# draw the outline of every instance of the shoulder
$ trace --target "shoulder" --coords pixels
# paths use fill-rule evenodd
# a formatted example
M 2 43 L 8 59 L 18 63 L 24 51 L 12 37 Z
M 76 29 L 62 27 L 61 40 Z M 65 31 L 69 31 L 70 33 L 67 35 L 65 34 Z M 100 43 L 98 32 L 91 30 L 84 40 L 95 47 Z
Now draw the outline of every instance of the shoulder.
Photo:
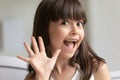
M 108 68 L 106 64 L 106 63 L 101 62 L 98 68 L 96 69 L 98 70 L 94 70 L 93 73 L 95 80 L 110 80 L 110 76 Z M 96 67 L 95 65 L 94 67 Z

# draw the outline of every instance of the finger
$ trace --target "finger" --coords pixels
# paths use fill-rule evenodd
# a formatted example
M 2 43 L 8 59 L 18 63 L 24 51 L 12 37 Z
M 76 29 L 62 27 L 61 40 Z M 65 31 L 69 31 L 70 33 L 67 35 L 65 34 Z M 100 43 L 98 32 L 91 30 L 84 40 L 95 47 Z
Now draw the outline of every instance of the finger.
M 53 57 L 51 58 L 55 61 L 56 61 L 61 51 L 61 49 L 59 49 L 55 51 Z
M 33 46 L 32 44 L 33 48 L 33 49 L 35 53 L 39 53 L 39 49 L 36 41 L 34 37 L 31 38 L 31 39 Z
M 24 45 L 29 55 L 29 56 L 33 56 L 34 54 L 34 53 L 29 45 L 25 42 L 24 41 Z
M 17 56 L 17 58 L 18 58 L 28 63 L 29 63 L 29 58 L 26 58 L 22 56 Z
M 42 37 L 38 37 L 39 41 L 39 48 L 41 52 L 45 52 L 45 48 L 44 43 Z

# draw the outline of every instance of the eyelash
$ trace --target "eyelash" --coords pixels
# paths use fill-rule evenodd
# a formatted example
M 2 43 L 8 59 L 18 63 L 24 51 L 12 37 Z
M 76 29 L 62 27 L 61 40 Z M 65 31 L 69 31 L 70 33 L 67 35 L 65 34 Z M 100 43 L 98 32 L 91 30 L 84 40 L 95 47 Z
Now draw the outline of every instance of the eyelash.
M 69 21 L 62 21 L 62 23 L 60 24 L 65 25 L 69 25 Z M 83 28 L 83 23 L 81 22 L 77 22 L 76 25 L 78 26 L 82 26 Z
M 83 26 L 83 23 L 82 22 L 78 22 L 77 25 L 78 26 Z
M 64 25 L 68 25 L 70 23 L 67 21 L 62 21 L 62 23 L 60 24 Z

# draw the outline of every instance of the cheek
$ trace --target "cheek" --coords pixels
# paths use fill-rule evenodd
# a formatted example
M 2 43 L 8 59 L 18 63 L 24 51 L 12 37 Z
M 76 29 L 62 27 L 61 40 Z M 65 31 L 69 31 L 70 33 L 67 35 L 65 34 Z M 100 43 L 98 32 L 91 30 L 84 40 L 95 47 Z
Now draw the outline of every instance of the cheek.
M 83 41 L 85 35 L 84 30 L 81 32 L 81 37 Z
M 58 30 L 57 29 L 53 31 L 51 30 L 49 33 L 50 44 L 51 48 L 56 49 L 60 49 L 64 39 L 64 35 L 65 35 L 64 31 Z
M 80 31 L 79 35 L 80 33 L 79 37 L 80 35 L 80 43 L 81 43 L 85 36 L 84 30 L 83 30 L 81 31 Z

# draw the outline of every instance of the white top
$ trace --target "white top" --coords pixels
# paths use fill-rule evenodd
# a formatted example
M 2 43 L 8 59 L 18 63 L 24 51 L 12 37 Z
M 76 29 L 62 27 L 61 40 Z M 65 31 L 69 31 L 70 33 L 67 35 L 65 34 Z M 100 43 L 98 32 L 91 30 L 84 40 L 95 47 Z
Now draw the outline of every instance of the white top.
M 80 80 L 81 71 L 79 70 L 78 69 L 74 75 L 71 80 Z M 90 80 L 94 80 L 94 78 L 93 73 L 90 79 Z M 54 80 L 51 76 L 50 80 Z
M 75 74 L 71 80 L 80 80 L 80 77 L 81 73 L 78 69 Z M 90 80 L 94 80 L 94 78 L 93 73 L 90 79 Z

